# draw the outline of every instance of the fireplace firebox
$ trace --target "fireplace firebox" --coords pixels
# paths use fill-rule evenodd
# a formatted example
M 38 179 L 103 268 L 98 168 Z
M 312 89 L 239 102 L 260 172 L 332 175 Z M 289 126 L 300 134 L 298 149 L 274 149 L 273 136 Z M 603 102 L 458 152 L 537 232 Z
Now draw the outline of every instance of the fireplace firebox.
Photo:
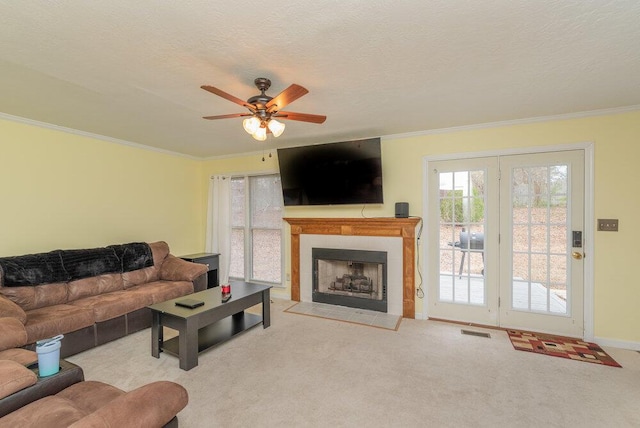
M 312 248 L 313 283 L 312 300 L 318 302 L 371 310 L 382 312 L 387 312 L 387 252 L 378 251 L 322 248 Z

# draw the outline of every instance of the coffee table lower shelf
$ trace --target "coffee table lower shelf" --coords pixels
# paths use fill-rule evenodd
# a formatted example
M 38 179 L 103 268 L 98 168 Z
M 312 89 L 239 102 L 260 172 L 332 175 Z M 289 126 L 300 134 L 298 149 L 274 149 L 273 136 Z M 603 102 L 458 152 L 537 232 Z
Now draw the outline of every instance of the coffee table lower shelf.
M 223 319 L 198 330 L 198 352 L 199 353 L 224 342 L 245 331 L 262 323 L 262 317 L 251 313 L 242 312 Z M 177 336 L 162 343 L 161 348 L 163 352 L 179 357 L 179 337 Z

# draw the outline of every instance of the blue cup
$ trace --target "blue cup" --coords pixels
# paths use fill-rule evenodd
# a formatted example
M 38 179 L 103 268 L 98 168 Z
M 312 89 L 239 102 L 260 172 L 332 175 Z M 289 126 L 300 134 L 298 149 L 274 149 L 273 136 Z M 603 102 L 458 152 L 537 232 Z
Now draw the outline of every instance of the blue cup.
M 62 336 L 56 338 L 36 342 L 36 351 L 38 358 L 38 368 L 40 377 L 49 376 L 58 373 L 60 367 L 59 363 L 60 359 L 60 352 Z

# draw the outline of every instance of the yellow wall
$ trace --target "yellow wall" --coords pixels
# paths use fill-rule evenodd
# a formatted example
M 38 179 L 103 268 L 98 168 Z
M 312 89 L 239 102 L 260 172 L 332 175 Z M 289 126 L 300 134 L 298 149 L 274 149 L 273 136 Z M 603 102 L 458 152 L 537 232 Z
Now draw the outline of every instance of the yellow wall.
M 624 114 L 519 125 L 415 137 L 397 140 L 385 141 L 385 153 L 390 155 L 383 159 L 386 169 L 392 171 L 392 177 L 384 176 L 385 186 L 389 180 L 395 188 L 391 191 L 383 190 L 388 194 L 393 195 L 390 201 L 407 200 L 411 203 L 411 215 L 422 215 L 422 186 L 396 186 L 400 183 L 421 183 L 423 157 L 432 155 L 469 152 L 588 142 L 594 142 L 595 163 L 594 218 L 617 218 L 621 221 L 619 233 L 595 232 L 595 225 L 585 225 L 593 230 L 595 254 L 586 256 L 594 258 L 594 324 L 596 337 L 640 343 L 640 313 L 639 309 L 640 287 L 636 287 L 637 277 L 635 265 L 640 258 L 640 250 L 634 243 L 640 239 L 640 228 L 636 227 L 636 220 L 640 211 L 640 199 L 635 188 L 640 181 L 640 169 L 637 164 L 640 154 L 640 111 Z
M 202 184 L 202 162 L 181 157 L 108 142 L 55 130 L 0 119 L 0 257 L 47 251 L 59 248 L 88 248 L 127 242 L 165 240 L 169 245 L 172 253 L 177 255 L 202 251 L 204 245 L 203 218 L 205 214 Z
M 640 211 L 640 198 L 635 187 L 640 183 L 640 143 L 640 111 L 627 113 L 566 120 L 560 120 L 383 140 L 382 148 L 385 204 L 381 206 L 366 206 L 364 216 L 394 216 L 394 202 L 405 201 L 410 202 L 410 216 L 422 216 L 423 196 L 423 159 L 427 156 L 442 154 L 477 152 L 515 148 L 593 142 L 595 147 L 595 186 L 594 190 L 595 218 L 619 218 L 620 232 L 596 232 L 593 224 L 595 253 L 586 257 L 593 257 L 595 276 L 594 312 L 595 336 L 613 340 L 640 343 L 640 288 L 637 284 L 636 263 L 640 262 L 640 249 L 635 243 L 640 241 L 640 229 L 637 218 Z M 205 161 L 205 174 L 259 171 L 277 169 L 277 161 L 273 159 L 261 163 L 260 155 Z M 285 217 L 361 217 L 361 206 L 337 207 L 290 207 L 285 209 Z M 286 275 L 290 272 L 290 249 L 288 239 L 285 243 Z M 416 300 L 416 312 L 421 313 L 423 309 L 422 300 Z M 284 294 L 289 292 L 289 282 Z
M 4 120 L 0 122 L 0 257 L 45 251 L 57 248 L 86 248 L 124 242 L 166 240 L 175 255 L 203 251 L 208 177 L 217 173 L 245 173 L 263 171 L 277 171 L 277 160 L 267 155 L 263 163 L 261 154 L 199 161 L 117 144 L 55 130 Z M 587 142 L 595 144 L 595 218 L 619 218 L 620 232 L 594 232 L 596 253 L 591 255 L 595 265 L 595 336 L 640 344 L 640 288 L 636 284 L 636 264 L 640 258 L 640 227 L 636 225 L 640 202 L 635 188 L 640 181 L 640 111 L 604 116 L 526 124 L 383 140 L 384 206 L 366 206 L 364 216 L 393 216 L 395 201 L 409 201 L 411 215 L 421 216 L 423 200 L 422 179 L 423 157 L 432 155 Z M 285 209 L 285 217 L 360 217 L 362 206 L 337 207 L 292 207 Z M 286 275 L 289 271 L 290 252 L 288 238 L 285 244 Z M 289 282 L 284 289 L 274 289 L 274 295 L 289 296 Z M 416 311 L 422 313 L 422 301 L 417 300 Z

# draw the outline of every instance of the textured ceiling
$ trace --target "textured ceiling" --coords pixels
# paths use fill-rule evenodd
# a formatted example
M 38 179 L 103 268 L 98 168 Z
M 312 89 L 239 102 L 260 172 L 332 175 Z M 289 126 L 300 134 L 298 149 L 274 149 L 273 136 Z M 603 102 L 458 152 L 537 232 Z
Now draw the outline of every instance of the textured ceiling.
M 187 0 L 181 2 L 113 0 L 100 2 L 32 0 L 3 3 L 0 22 L 0 112 L 198 157 L 220 156 L 282 147 L 388 135 L 500 121 L 640 105 L 640 1 L 568 0 L 509 1 L 505 0 L 316 1 L 274 2 Z M 201 116 L 244 112 L 242 107 L 200 89 L 203 84 L 213 85 L 244 100 L 258 93 L 252 81 L 257 77 L 269 77 L 273 83 L 267 94 L 274 96 L 294 82 L 307 88 L 310 93 L 285 108 L 289 111 L 327 115 L 323 125 L 289 121 L 283 136 L 258 143 L 242 130 L 241 119 L 206 121 Z

